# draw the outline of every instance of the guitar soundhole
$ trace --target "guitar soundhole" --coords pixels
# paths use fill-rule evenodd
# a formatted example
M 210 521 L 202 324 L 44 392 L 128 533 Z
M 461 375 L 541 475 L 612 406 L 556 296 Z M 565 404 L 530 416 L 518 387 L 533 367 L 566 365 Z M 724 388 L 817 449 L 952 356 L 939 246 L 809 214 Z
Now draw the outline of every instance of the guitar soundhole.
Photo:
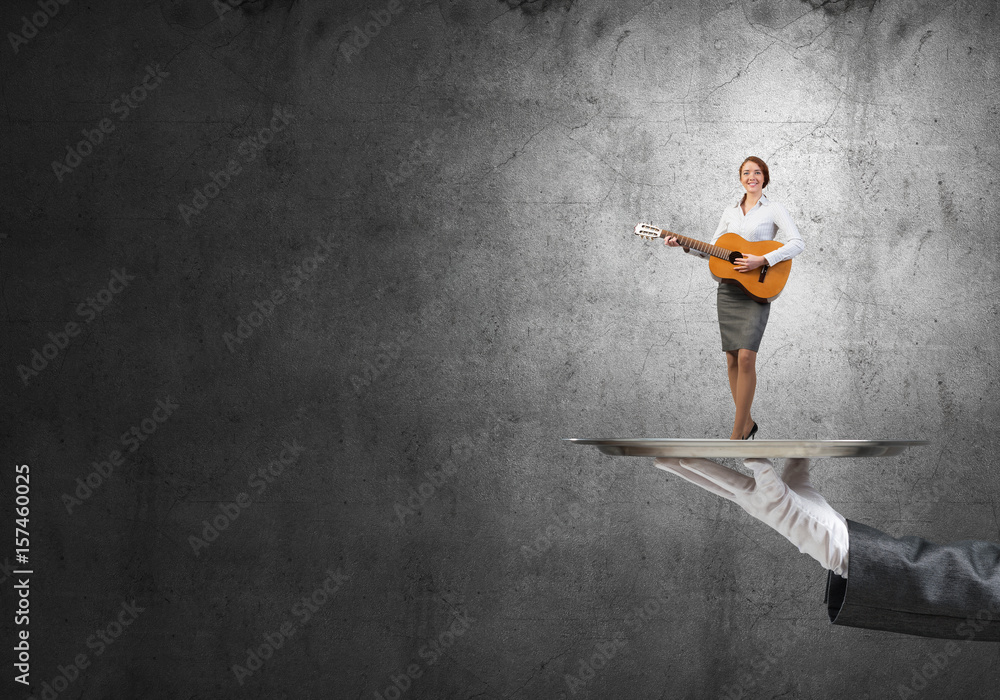
M 740 257 L 744 257 L 742 253 L 735 251 L 730 253 L 728 260 L 731 264 L 736 264 L 736 262 Z

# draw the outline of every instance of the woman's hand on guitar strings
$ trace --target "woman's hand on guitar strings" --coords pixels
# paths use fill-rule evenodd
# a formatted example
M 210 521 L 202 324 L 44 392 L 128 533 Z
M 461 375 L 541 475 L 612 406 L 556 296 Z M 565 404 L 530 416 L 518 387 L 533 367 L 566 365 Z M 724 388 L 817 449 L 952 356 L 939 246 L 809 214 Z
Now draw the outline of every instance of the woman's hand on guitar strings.
M 748 272 L 768 264 L 765 257 L 750 254 L 737 259 L 736 263 L 733 265 L 738 272 Z

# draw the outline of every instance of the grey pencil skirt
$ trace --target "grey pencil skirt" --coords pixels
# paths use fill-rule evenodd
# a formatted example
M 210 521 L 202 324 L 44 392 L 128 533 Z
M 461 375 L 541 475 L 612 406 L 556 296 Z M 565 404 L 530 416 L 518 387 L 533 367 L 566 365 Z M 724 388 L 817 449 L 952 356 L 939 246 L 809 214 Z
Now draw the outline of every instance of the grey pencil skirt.
M 723 351 L 727 352 L 745 348 L 754 352 L 758 351 L 769 316 L 770 304 L 757 302 L 749 297 L 735 284 L 720 282 L 717 293 L 717 311 Z

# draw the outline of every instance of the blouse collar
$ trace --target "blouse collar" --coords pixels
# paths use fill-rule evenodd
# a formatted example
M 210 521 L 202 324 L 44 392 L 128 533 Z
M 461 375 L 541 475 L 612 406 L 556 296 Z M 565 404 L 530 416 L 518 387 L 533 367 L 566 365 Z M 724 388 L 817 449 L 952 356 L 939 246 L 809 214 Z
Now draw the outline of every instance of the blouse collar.
M 756 203 L 752 209 L 759 205 L 760 206 L 767 206 L 769 203 L 767 199 L 766 195 L 762 194 L 760 199 L 757 204 Z M 744 197 L 741 197 L 734 206 L 738 208 L 740 207 Z

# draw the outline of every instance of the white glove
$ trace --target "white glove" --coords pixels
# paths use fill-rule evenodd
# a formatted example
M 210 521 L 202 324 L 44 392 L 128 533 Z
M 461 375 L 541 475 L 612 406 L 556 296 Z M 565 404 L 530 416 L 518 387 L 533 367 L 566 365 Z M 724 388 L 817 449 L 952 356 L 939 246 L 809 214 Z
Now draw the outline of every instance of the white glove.
M 770 461 L 765 459 L 746 459 L 743 463 L 755 473 L 752 478 L 706 459 L 657 458 L 657 468 L 670 472 L 704 489 L 738 504 L 752 516 L 768 525 L 787 539 L 802 552 L 814 558 L 825 568 L 847 579 L 849 538 L 846 520 L 809 483 L 809 459 L 789 459 L 785 461 L 784 480 L 777 476 Z

